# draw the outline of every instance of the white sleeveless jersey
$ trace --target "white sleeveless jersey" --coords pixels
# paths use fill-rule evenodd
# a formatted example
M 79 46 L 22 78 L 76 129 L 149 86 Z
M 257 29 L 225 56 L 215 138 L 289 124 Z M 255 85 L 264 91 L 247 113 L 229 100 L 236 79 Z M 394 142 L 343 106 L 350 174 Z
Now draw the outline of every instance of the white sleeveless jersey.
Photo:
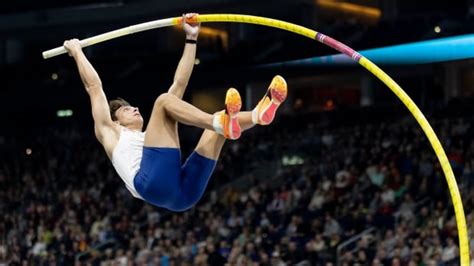
M 112 163 L 114 167 L 118 174 L 125 183 L 126 186 L 133 196 L 137 198 L 143 199 L 140 195 L 136 190 L 134 184 L 134 178 L 139 170 L 142 157 L 142 153 L 144 142 L 145 132 L 133 131 L 128 129 L 124 127 L 121 127 L 120 137 L 116 146 L 113 151 L 112 156 Z

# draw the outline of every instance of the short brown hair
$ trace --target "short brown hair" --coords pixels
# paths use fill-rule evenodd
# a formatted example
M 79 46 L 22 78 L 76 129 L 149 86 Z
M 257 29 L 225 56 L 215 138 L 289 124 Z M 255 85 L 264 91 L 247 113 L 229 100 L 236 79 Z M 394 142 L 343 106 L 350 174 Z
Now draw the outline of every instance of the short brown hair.
M 117 119 L 115 113 L 120 107 L 125 106 L 130 106 L 130 104 L 122 98 L 118 97 L 117 99 L 113 100 L 112 99 L 109 103 L 110 114 L 113 121 L 116 121 Z

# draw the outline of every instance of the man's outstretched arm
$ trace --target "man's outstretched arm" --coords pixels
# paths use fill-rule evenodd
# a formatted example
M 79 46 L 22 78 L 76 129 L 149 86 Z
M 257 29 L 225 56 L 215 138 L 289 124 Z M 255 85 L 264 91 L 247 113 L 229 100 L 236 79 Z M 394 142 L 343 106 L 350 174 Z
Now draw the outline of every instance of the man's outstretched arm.
M 107 135 L 112 133 L 110 131 L 114 124 L 111 118 L 110 111 L 106 97 L 102 87 L 102 83 L 96 71 L 84 54 L 77 38 L 64 42 L 64 46 L 69 53 L 69 55 L 73 57 L 76 63 L 81 79 L 90 98 L 92 109 L 92 113 L 95 125 L 95 134 L 99 141 L 105 146 L 104 140 Z
M 186 43 L 184 49 L 183 54 L 176 70 L 173 82 L 169 90 L 169 93 L 173 94 L 179 98 L 182 98 L 185 90 L 187 86 L 191 75 L 193 70 L 196 54 L 196 42 L 198 37 L 200 26 L 199 24 L 187 23 L 185 18 L 191 18 L 198 15 L 194 13 L 190 13 L 183 16 L 183 28 L 186 34 Z

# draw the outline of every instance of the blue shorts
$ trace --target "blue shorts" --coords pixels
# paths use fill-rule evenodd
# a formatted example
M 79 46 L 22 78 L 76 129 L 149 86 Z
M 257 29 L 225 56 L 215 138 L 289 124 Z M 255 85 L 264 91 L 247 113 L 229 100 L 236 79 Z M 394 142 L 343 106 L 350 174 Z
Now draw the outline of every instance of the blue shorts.
M 184 211 L 194 206 L 203 195 L 216 164 L 216 160 L 209 159 L 199 154 L 195 151 L 191 154 L 183 165 L 181 165 L 181 153 L 179 148 L 166 148 L 144 147 L 140 168 L 134 179 L 134 186 L 143 199 L 149 203 L 159 207 L 166 208 L 173 211 Z

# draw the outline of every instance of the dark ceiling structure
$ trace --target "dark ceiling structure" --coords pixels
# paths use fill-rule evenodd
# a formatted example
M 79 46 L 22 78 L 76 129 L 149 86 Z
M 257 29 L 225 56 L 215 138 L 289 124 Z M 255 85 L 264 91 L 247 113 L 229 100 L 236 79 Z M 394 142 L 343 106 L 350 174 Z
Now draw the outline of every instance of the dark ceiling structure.
M 74 66 L 67 56 L 43 60 L 40 52 L 61 45 L 64 40 L 75 37 L 81 39 L 126 26 L 152 20 L 178 16 L 184 12 L 213 13 L 236 13 L 262 16 L 284 20 L 315 29 L 339 40 L 358 50 L 470 33 L 474 27 L 474 6 L 471 1 L 445 1 L 345 0 L 206 0 L 198 1 L 176 0 L 120 0 L 75 0 L 67 1 L 47 0 L 41 1 L 19 0 L 2 3 L 0 7 L 0 77 L 5 83 L 0 89 L 0 97 L 10 110 L 9 115 L 22 110 L 58 108 L 62 105 L 78 105 L 87 102 Z M 204 25 L 200 36 L 198 57 L 200 61 L 192 81 L 197 87 L 241 83 L 243 79 L 266 79 L 271 74 L 252 71 L 249 67 L 261 64 L 331 54 L 332 50 L 313 41 L 278 30 L 253 25 L 213 23 Z M 85 49 L 106 84 L 114 88 L 113 96 L 130 93 L 130 87 L 150 87 L 159 92 L 167 88 L 182 50 L 184 36 L 179 28 L 166 28 L 141 33 L 121 38 Z M 151 98 L 145 92 L 140 99 Z M 434 31 L 435 26 L 441 31 Z

